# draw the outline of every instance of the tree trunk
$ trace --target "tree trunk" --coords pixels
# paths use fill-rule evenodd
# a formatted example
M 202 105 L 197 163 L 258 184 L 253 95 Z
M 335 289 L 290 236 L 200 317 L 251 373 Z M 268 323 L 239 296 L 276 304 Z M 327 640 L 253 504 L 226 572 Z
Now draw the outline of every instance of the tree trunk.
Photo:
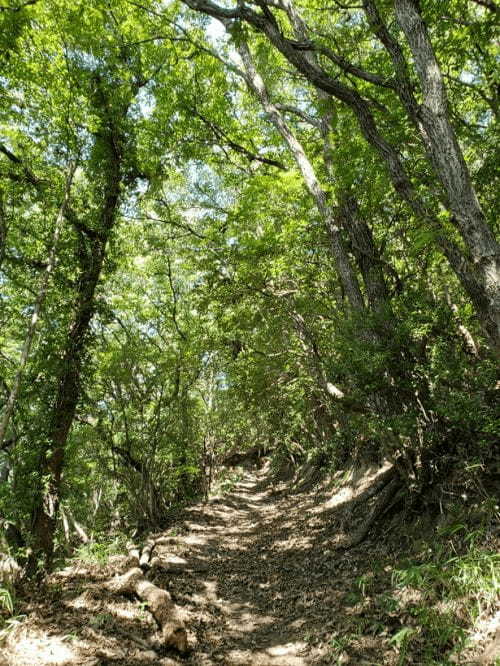
M 389 294 L 386 283 L 383 268 L 383 264 L 380 258 L 378 250 L 374 242 L 372 232 L 365 220 L 361 217 L 356 199 L 352 196 L 347 196 L 340 206 L 340 215 L 344 226 L 350 237 L 354 254 L 363 277 L 368 303 L 374 312 L 385 313 L 390 316 L 392 311 L 389 301 Z
M 101 128 L 96 132 L 95 145 L 96 153 L 99 157 L 99 167 L 104 176 L 101 205 L 97 222 L 98 232 L 86 226 L 71 212 L 70 219 L 79 234 L 79 256 L 81 268 L 75 300 L 73 320 L 69 329 L 57 382 L 57 392 L 49 420 L 47 444 L 41 453 L 40 476 L 48 479 L 47 489 L 39 491 L 33 511 L 32 527 L 34 542 L 29 571 L 33 574 L 38 557 L 43 553 L 48 569 L 51 565 L 55 528 L 60 499 L 60 490 L 66 444 L 80 395 L 80 379 L 88 338 L 89 326 L 95 310 L 95 292 L 101 273 L 106 253 L 107 244 L 117 216 L 122 175 L 122 151 L 123 136 L 117 123 L 121 120 L 120 112 L 116 110 L 116 117 L 109 113 L 110 103 L 100 83 L 96 80 L 97 92 L 95 96 L 96 111 L 101 115 Z M 121 111 L 123 117 L 129 106 L 125 106 Z
M 52 557 L 52 547 L 60 496 L 60 485 L 64 461 L 65 447 L 75 413 L 80 394 L 80 378 L 89 325 L 94 312 L 94 295 L 101 271 L 105 254 L 105 244 L 99 241 L 93 245 L 89 263 L 81 277 L 76 299 L 74 319 L 70 329 L 58 379 L 55 403 L 51 413 L 48 438 L 49 444 L 42 454 L 41 474 L 50 479 L 46 493 L 40 497 L 34 510 L 33 531 L 35 541 L 34 554 L 45 553 L 48 568 Z
M 484 325 L 490 337 L 500 349 L 500 247 L 486 221 L 471 180 L 469 172 L 454 130 L 449 119 L 448 101 L 441 70 L 425 25 L 415 0 L 394 0 L 396 17 L 407 39 L 421 85 L 423 101 L 418 110 L 420 129 L 435 171 L 439 178 L 447 195 L 451 212 L 472 259 L 473 271 L 485 301 L 482 314 Z
M 394 189 L 408 204 L 416 215 L 427 222 L 431 229 L 438 230 L 444 235 L 434 211 L 429 211 L 427 205 L 414 188 L 398 149 L 382 135 L 378 127 L 369 102 L 354 87 L 346 85 L 326 71 L 309 53 L 316 48 L 313 42 L 289 39 L 284 34 L 279 23 L 268 5 L 262 3 L 260 12 L 256 12 L 252 7 L 241 3 L 235 8 L 226 8 L 209 0 L 182 0 L 185 4 L 195 10 L 217 18 L 225 23 L 235 19 L 245 21 L 265 36 L 270 42 L 312 85 L 348 106 L 354 113 L 364 138 L 377 152 L 386 165 Z M 450 263 L 466 292 L 470 298 L 485 332 L 488 336 L 495 352 L 500 354 L 500 324 L 498 284 L 499 256 L 484 225 L 469 227 L 465 220 L 467 235 L 475 247 L 472 263 L 465 255 L 457 272 L 457 262 Z M 295 26 L 298 16 L 295 10 L 291 13 L 291 2 L 286 2 L 280 5 L 287 10 Z M 474 202 L 468 201 L 468 206 L 472 206 L 467 215 L 475 210 Z M 365 4 L 375 6 L 373 0 L 365 0 Z M 473 262 L 476 255 L 482 263 L 478 265 Z M 443 250 L 443 244 L 438 240 L 438 244 Z M 411 94 L 408 103 L 413 103 Z M 464 224 L 464 218 L 462 214 L 460 220 Z M 449 254 L 445 252 L 445 256 L 449 259 Z M 397 75 L 397 83 L 401 83 Z
M 365 307 L 358 280 L 347 253 L 333 209 L 328 204 L 326 195 L 320 184 L 313 167 L 304 150 L 302 145 L 291 131 L 278 108 L 271 102 L 266 87 L 262 78 L 255 68 L 248 45 L 239 37 L 237 48 L 245 68 L 245 78 L 250 89 L 260 101 L 270 120 L 284 140 L 293 156 L 302 175 L 304 182 L 316 205 L 317 209 L 323 220 L 330 239 L 332 253 L 341 282 L 351 306 L 357 310 L 361 310 Z
M 419 104 L 414 94 L 413 85 L 403 49 L 384 23 L 374 0 L 362 0 L 365 12 L 372 29 L 386 49 L 392 61 L 395 73 L 395 89 L 410 120 L 419 131 L 431 165 L 439 178 L 448 199 L 447 203 L 469 252 L 470 258 L 441 230 L 421 204 L 417 207 L 409 201 L 416 213 L 429 218 L 431 227 L 437 230 L 436 241 L 462 285 L 473 305 L 483 329 L 491 342 L 493 350 L 500 355 L 500 333 L 499 248 L 485 220 L 472 185 L 468 170 L 449 118 L 448 103 L 442 75 L 424 24 L 413 0 L 394 0 L 398 20 L 405 33 L 414 56 L 417 72 L 421 82 L 424 104 Z
M 5 211 L 4 204 L 3 193 L 0 188 L 0 270 L 1 270 L 6 251 L 7 235 L 7 224 Z

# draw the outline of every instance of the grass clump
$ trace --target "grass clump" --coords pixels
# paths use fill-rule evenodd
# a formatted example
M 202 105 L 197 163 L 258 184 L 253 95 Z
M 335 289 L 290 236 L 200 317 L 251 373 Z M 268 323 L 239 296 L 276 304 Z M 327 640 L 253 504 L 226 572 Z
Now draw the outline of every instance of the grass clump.
M 14 610 L 14 604 L 13 593 L 8 587 L 0 586 L 0 611 L 5 611 L 10 614 L 13 614 Z

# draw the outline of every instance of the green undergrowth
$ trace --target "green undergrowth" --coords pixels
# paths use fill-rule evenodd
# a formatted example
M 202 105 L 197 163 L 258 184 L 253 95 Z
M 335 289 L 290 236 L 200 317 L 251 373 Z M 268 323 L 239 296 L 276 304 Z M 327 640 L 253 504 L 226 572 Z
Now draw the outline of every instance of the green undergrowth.
M 245 477 L 245 471 L 240 467 L 235 468 L 222 468 L 219 473 L 210 493 L 213 496 L 232 492 L 237 484 Z
M 21 616 L 16 616 L 17 606 L 17 602 L 14 587 L 6 584 L 0 584 L 0 646 L 8 634 L 17 624 L 21 620 Z
M 6 586 L 0 585 L 0 612 L 6 612 L 11 615 L 14 611 L 14 597 L 12 589 Z
M 72 552 L 70 560 L 92 565 L 103 566 L 107 564 L 111 556 L 127 554 L 127 544 L 132 538 L 123 532 L 119 532 L 110 535 L 105 533 L 96 535 L 88 542 L 80 545 Z M 239 481 L 244 477 L 244 471 L 241 467 L 234 469 L 223 469 L 218 475 L 209 495 L 214 496 L 231 492 Z M 176 513 L 193 502 L 183 502 L 171 507 L 170 516 L 166 517 L 166 522 L 174 521 Z M 59 566 L 64 566 L 66 559 L 59 561 Z M 174 527 L 169 529 L 169 533 L 175 533 L 175 522 Z M 195 499 L 200 500 L 201 496 Z
M 400 650 L 401 660 L 410 649 L 421 654 L 425 664 L 439 664 L 456 663 L 449 660 L 455 656 L 459 658 L 472 645 L 470 637 L 478 621 L 492 612 L 499 594 L 500 556 L 497 552 L 484 549 L 474 543 L 462 554 L 457 555 L 445 544 L 439 543 L 429 550 L 428 558 L 421 562 L 410 559 L 402 562 L 392 573 L 392 588 L 396 595 L 396 603 L 406 621 L 405 626 L 395 633 L 391 640 Z
M 71 560 L 93 565 L 102 566 L 106 565 L 111 557 L 115 555 L 127 554 L 127 544 L 130 540 L 130 536 L 121 532 L 110 535 L 103 534 L 95 537 L 90 541 L 77 547 L 72 554 Z M 211 495 L 213 496 L 227 493 L 232 491 L 238 482 L 241 481 L 245 473 L 240 467 L 235 469 L 225 469 L 219 474 L 217 479 L 212 488 Z M 174 513 L 189 503 L 177 506 L 171 511 L 173 517 Z M 168 531 L 172 534 L 175 532 L 175 526 Z
M 121 533 L 110 536 L 103 536 L 98 540 L 94 540 L 80 546 L 75 550 L 72 559 L 80 561 L 88 564 L 99 565 L 105 565 L 111 556 L 116 555 L 126 554 L 127 550 L 126 545 L 129 538 L 124 534 Z
M 468 663 L 477 648 L 477 635 L 495 612 L 500 594 L 500 556 L 493 526 L 498 518 L 498 507 L 490 499 L 464 517 L 465 510 L 458 505 L 431 530 L 417 538 L 410 535 L 405 545 L 395 548 L 391 557 L 385 556 L 374 560 L 371 571 L 358 577 L 354 586 L 344 599 L 344 605 L 352 611 L 350 618 L 352 634 L 349 644 L 354 651 L 357 638 L 361 635 L 377 636 L 395 656 L 397 665 L 416 664 L 423 666 L 443 666 Z M 344 639 L 332 641 L 332 659 L 340 659 L 342 651 L 351 652 Z M 462 511 L 462 521 L 455 520 Z

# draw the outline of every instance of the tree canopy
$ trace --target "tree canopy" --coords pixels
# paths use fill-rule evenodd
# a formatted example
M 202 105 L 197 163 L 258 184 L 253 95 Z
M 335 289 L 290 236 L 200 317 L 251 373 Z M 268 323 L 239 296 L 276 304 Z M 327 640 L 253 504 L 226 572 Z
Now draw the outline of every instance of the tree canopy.
M 500 252 L 498 242 L 498 47 L 494 40 L 499 10 L 494 2 L 474 0 L 361 0 L 357 3 L 278 0 L 220 3 L 210 0 L 8 1 L 0 7 L 0 418 L 0 521 L 9 543 L 24 552 L 34 572 L 43 556 L 48 566 L 62 545 L 63 521 L 72 520 L 86 531 L 159 526 L 170 508 L 206 492 L 216 463 L 232 452 L 255 446 L 271 453 L 274 464 L 309 459 L 338 468 L 348 460 L 392 460 L 408 493 L 424 493 L 453 465 L 490 464 L 498 438 L 498 357 L 500 350 Z

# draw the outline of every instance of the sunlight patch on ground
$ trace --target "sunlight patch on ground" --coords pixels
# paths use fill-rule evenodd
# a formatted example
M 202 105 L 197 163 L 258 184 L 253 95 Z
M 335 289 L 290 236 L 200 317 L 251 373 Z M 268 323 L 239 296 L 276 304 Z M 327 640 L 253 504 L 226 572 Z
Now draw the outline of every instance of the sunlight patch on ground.
M 245 612 L 238 616 L 230 618 L 233 625 L 235 624 L 235 618 L 237 621 L 237 625 L 232 628 L 232 635 L 240 635 L 248 633 L 267 626 L 272 627 L 276 622 L 276 618 L 269 615 L 258 614 L 258 615 L 252 612 Z
M 90 569 L 84 566 L 79 563 L 76 563 L 71 565 L 52 574 L 56 578 L 73 578 L 76 576 L 87 577 L 90 573 Z
M 281 657 L 287 655 L 295 655 L 307 647 L 306 643 L 302 642 L 291 642 L 284 645 L 278 645 L 267 649 L 266 652 L 272 657 Z
M 182 540 L 184 544 L 189 546 L 191 545 L 202 546 L 207 544 L 207 538 L 196 534 L 187 534 Z
M 75 598 L 69 601 L 65 601 L 65 605 L 71 608 L 78 609 L 91 609 L 95 603 L 93 595 L 90 590 L 87 590 Z
M 252 651 L 251 656 L 248 651 L 236 650 L 229 652 L 228 657 L 228 663 L 237 666 L 249 666 L 250 663 L 254 666 L 306 666 L 307 662 L 303 657 L 297 655 L 304 649 L 305 643 L 288 643 L 284 645 L 277 645 L 261 651 Z
M 470 635 L 470 641 L 472 645 L 477 645 L 481 643 L 486 643 L 486 647 L 487 653 L 491 653 L 490 656 L 498 657 L 500 660 L 500 609 L 492 616 L 486 616 L 479 619 L 476 624 L 474 630 Z M 487 660 L 483 659 L 482 663 L 486 664 Z
M 121 619 L 132 621 L 135 621 L 137 618 L 137 609 L 132 606 L 126 606 L 114 603 L 109 603 L 107 606 L 108 611 L 115 617 Z
M 9 658 L 6 664 L 10 666 L 63 666 L 77 663 L 82 664 L 81 657 L 78 650 L 69 645 L 63 638 L 56 636 L 50 636 L 42 632 L 22 629 L 13 633 L 8 640 Z

